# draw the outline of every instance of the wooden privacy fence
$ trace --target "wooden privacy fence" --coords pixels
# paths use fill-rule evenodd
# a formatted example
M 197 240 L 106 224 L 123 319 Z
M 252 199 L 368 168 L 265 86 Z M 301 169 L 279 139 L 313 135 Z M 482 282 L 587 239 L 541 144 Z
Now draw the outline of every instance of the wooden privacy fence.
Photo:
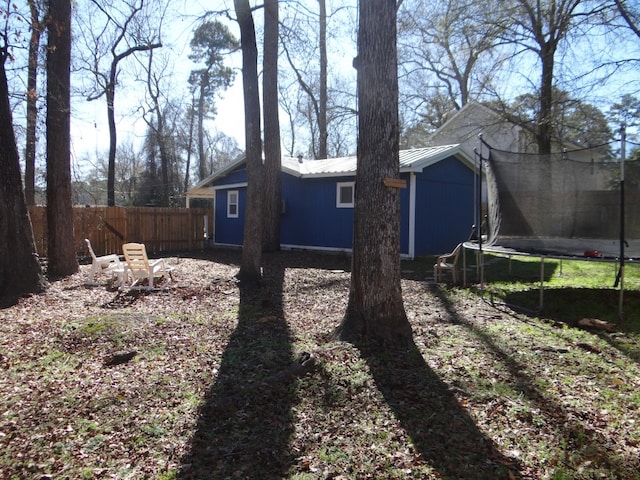
M 99 207 L 74 207 L 74 247 L 79 257 L 89 256 L 84 239 L 89 239 L 97 256 L 112 253 L 122 254 L 121 244 L 131 242 L 144 243 L 148 252 L 153 253 L 168 251 L 201 249 L 204 245 L 205 237 L 205 225 L 211 225 L 212 209 L 200 208 Z M 42 257 L 47 257 L 47 219 L 46 206 L 29 206 L 37 252 Z

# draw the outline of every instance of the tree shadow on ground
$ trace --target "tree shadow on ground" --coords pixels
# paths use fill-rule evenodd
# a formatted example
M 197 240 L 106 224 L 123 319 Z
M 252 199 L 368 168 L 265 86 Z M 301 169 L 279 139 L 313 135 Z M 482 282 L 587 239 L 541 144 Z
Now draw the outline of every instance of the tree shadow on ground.
M 585 288 L 564 287 L 560 288 L 546 288 L 543 293 L 543 308 L 540 314 L 546 318 L 572 326 L 585 317 L 587 311 L 590 318 L 595 318 L 616 324 L 619 329 L 630 332 L 640 333 L 640 323 L 637 319 L 637 315 L 640 311 L 640 291 L 625 291 L 623 309 L 631 317 L 620 322 L 619 313 L 620 290 L 612 288 Z M 540 304 L 540 291 L 536 290 L 518 291 L 510 292 L 505 295 L 505 304 L 510 305 L 521 306 L 532 311 L 538 311 Z
M 458 284 L 480 283 L 480 277 L 484 277 L 484 282 L 515 281 L 525 284 L 537 285 L 540 281 L 541 270 L 540 262 L 522 261 L 514 257 L 510 258 L 485 254 L 484 261 L 484 269 L 480 271 L 477 261 L 477 252 L 464 249 L 457 261 Z M 411 260 L 407 259 L 402 261 L 402 278 L 417 281 L 434 279 L 434 265 L 438 256 L 432 255 L 426 255 Z M 557 274 L 558 265 L 547 261 L 544 266 L 543 280 L 547 282 Z M 444 277 L 448 282 L 452 279 L 448 271 Z
M 564 458 L 553 460 L 558 462 L 558 476 L 563 474 L 563 463 L 570 466 L 581 465 L 589 465 L 594 468 L 599 468 L 608 474 L 607 478 L 635 478 L 635 469 L 632 477 L 629 476 L 629 465 L 637 464 L 637 459 L 628 459 L 608 447 L 608 439 L 590 425 L 589 418 L 591 412 L 572 409 L 543 389 L 529 371 L 528 364 L 519 361 L 500 345 L 500 337 L 493 335 L 458 313 L 455 306 L 437 286 L 431 286 L 430 290 L 441 302 L 451 323 L 461 326 L 482 343 L 493 357 L 495 362 L 500 362 L 509 374 L 511 387 L 540 412 L 545 417 L 545 428 L 555 431 L 558 444 L 564 445 Z M 529 362 L 533 357 L 528 357 Z
M 266 254 L 267 261 L 273 263 L 278 262 L 286 265 L 288 269 L 303 268 L 305 269 L 312 268 L 331 270 L 342 270 L 349 273 L 351 266 L 351 256 L 344 252 L 325 252 L 301 250 L 282 250 L 272 254 Z M 241 258 L 241 251 L 236 249 L 232 249 L 225 247 L 213 247 L 201 251 L 193 252 L 178 252 L 173 256 L 178 259 L 182 257 L 195 258 L 212 261 L 223 264 L 232 265 L 238 265 Z
M 149 292 L 138 290 L 132 290 L 128 291 L 118 291 L 114 297 L 114 298 L 102 304 L 102 308 L 107 309 L 114 309 L 125 308 L 130 306 L 137 302 L 141 297 L 153 294 L 153 292 Z
M 640 362 L 640 291 L 624 291 L 623 319 L 620 319 L 619 310 L 620 291 L 615 289 L 591 288 L 565 288 L 545 289 L 544 294 L 544 309 L 539 313 L 535 306 L 539 299 L 539 291 L 530 291 L 512 292 L 505 296 L 505 302 L 507 306 L 533 317 L 541 317 L 547 320 L 572 327 L 579 327 L 579 321 L 586 317 L 584 312 L 589 312 L 589 317 L 607 322 L 615 326 L 615 333 L 592 329 L 594 333 L 625 355 L 636 362 Z
M 548 282 L 557 275 L 559 266 L 557 262 L 544 261 L 543 265 L 541 261 L 524 261 L 514 257 L 509 258 L 488 254 L 484 254 L 484 281 L 488 283 L 502 281 L 506 281 L 511 282 L 516 281 L 525 284 L 539 285 L 541 278 L 541 267 L 542 269 L 542 281 Z M 479 272 L 477 268 L 477 260 L 474 258 L 466 264 L 470 271 L 469 279 L 475 281 L 479 281 Z
M 292 462 L 289 445 L 294 423 L 291 409 L 295 399 L 295 391 L 289 377 L 282 374 L 290 369 L 292 362 L 292 342 L 282 308 L 282 287 L 284 279 L 284 268 L 264 266 L 264 286 L 249 288 L 240 285 L 240 301 L 237 325 L 223 354 L 217 376 L 200 409 L 197 430 L 191 441 L 189 454 L 182 460 L 177 479 L 213 479 L 246 478 L 278 479 L 284 477 Z
M 517 461 L 502 454 L 493 442 L 478 427 L 454 395 L 452 391 L 425 362 L 417 347 L 412 343 L 408 349 L 383 352 L 370 345 L 357 345 L 366 360 L 378 388 L 411 439 L 414 446 L 424 461 L 431 465 L 444 479 L 519 479 Z

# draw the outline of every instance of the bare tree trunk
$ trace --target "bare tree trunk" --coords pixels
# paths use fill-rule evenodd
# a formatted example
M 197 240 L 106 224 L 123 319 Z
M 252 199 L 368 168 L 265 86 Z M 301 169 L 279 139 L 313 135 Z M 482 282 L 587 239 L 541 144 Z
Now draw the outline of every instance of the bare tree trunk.
M 169 172 L 170 168 L 170 156 L 167 143 L 168 137 L 165 132 L 166 128 L 164 115 L 159 111 L 158 116 L 159 127 L 158 131 L 159 141 L 159 147 L 161 166 L 161 177 L 163 185 L 162 188 L 162 196 L 163 206 L 169 207 L 171 201 Z
M 187 151 L 187 155 L 185 169 L 184 190 L 185 194 L 189 189 L 190 175 L 191 160 L 193 144 L 193 133 L 195 116 L 194 107 L 194 100 L 192 97 L 192 101 L 190 109 L 189 128 L 188 142 Z
M 262 150 L 260 131 L 260 103 L 258 87 L 257 58 L 257 49 L 254 22 L 248 0 L 234 0 L 235 9 L 241 33 L 241 47 L 243 59 L 242 72 L 244 99 L 246 153 L 247 174 L 248 182 L 246 204 L 244 212 L 244 231 L 242 257 L 239 271 L 237 275 L 238 279 L 249 284 L 261 282 L 262 246 L 263 225 L 262 219 L 263 179 Z
M 117 63 L 113 62 L 111 66 L 110 75 L 110 79 L 105 91 L 107 106 L 107 113 L 109 133 L 109 147 L 108 162 L 107 185 L 107 206 L 115 206 L 115 167 L 117 143 L 117 134 L 115 118 L 115 86 L 117 70 Z
M 278 0 L 265 0 L 264 9 L 264 44 L 263 75 L 263 101 L 265 166 L 264 175 L 264 209 L 263 214 L 264 222 L 263 251 L 278 251 L 280 247 L 281 185 L 281 152 L 278 91 L 278 16 Z
M 311 103 L 311 107 L 306 114 L 310 129 L 313 133 L 312 144 L 312 151 L 316 159 L 326 159 L 328 155 L 328 126 L 327 111 L 328 97 L 327 74 L 328 63 L 326 46 L 327 40 L 327 35 L 326 31 L 327 25 L 326 0 L 318 0 L 319 4 L 319 32 L 320 72 L 318 80 L 318 88 L 314 88 L 303 79 L 303 69 L 298 68 L 295 64 L 285 42 L 283 45 L 285 56 L 290 66 L 294 72 L 301 88 L 307 95 Z M 315 132 L 314 123 L 317 123 L 317 137 Z M 295 129 L 292 126 L 292 133 Z
M 545 155 L 551 153 L 553 129 L 553 108 L 555 100 L 553 96 L 554 71 L 555 55 L 561 42 L 567 40 L 570 32 L 577 29 L 588 19 L 590 14 L 583 10 L 588 7 L 583 0 L 564 0 L 560 2 L 543 2 L 531 0 L 519 0 L 511 3 L 516 7 L 515 16 L 511 19 L 515 27 L 508 27 L 512 31 L 509 40 L 519 44 L 525 45 L 525 50 L 531 50 L 537 54 L 541 64 L 540 93 L 540 101 L 536 120 L 537 124 L 536 139 L 538 146 L 538 154 Z M 528 41 L 532 41 L 531 46 L 526 46 Z
M 166 207 L 170 207 L 169 163 L 170 163 L 167 145 L 167 136 L 165 133 L 165 118 L 156 97 L 154 100 L 154 109 L 156 113 L 156 120 L 157 122 L 155 134 L 157 138 L 159 154 L 160 156 L 160 177 L 162 182 L 161 193 L 161 206 Z
M 320 63 L 320 79 L 318 127 L 319 138 L 318 159 L 326 159 L 328 155 L 327 146 L 328 137 L 327 124 L 327 105 L 328 101 L 327 82 L 327 67 L 328 63 L 327 56 L 327 34 L 326 30 L 327 26 L 327 21 L 326 4 L 325 0 L 319 0 L 319 41 Z
M 206 160 L 206 156 L 204 146 L 204 126 L 205 90 L 205 81 L 201 79 L 200 84 L 200 92 L 198 102 L 198 126 L 197 124 L 198 144 L 199 170 L 199 180 L 202 180 L 207 177 Z
M 540 94 L 540 108 L 537 121 L 538 125 L 537 135 L 538 153 L 542 155 L 546 155 L 551 153 L 553 126 L 552 120 L 553 116 L 553 106 L 554 102 L 553 95 L 554 62 L 555 48 L 551 44 L 547 44 L 541 47 L 540 57 L 542 64 L 542 70 Z
M 18 153 L 13 126 L 5 64 L 8 54 L 6 45 L 1 45 L 0 50 L 0 305 L 12 302 L 15 298 L 25 294 L 44 291 L 45 283 L 36 252 L 32 229 L 24 198 Z
M 359 114 L 357 165 L 355 200 L 353 254 L 350 292 L 347 310 L 337 333 L 340 338 L 357 341 L 362 339 L 386 345 L 406 345 L 411 341 L 412 332 L 404 309 L 400 281 L 400 198 L 399 189 L 384 186 L 384 178 L 399 178 L 399 130 L 396 31 L 396 0 L 359 0 L 358 56 L 354 62 L 358 72 L 357 79 Z
M 35 161 L 36 151 L 37 101 L 38 97 L 37 88 L 38 60 L 38 53 L 42 31 L 42 25 L 40 21 L 40 15 L 39 6 L 36 0 L 28 0 L 31 17 L 31 34 L 29 43 L 28 64 L 27 95 L 27 104 L 25 162 L 25 197 L 27 205 L 35 205 Z
M 629 27 L 636 36 L 640 39 L 640 25 L 639 23 L 640 19 L 637 15 L 633 15 L 632 11 L 626 7 L 624 0 L 613 0 L 620 14 Z
M 106 98 L 107 108 L 107 115 L 109 131 L 109 147 L 107 181 L 107 206 L 115 206 L 115 169 L 117 142 L 117 135 L 115 117 L 115 91 L 117 80 L 117 75 L 119 62 L 131 55 L 141 51 L 148 51 L 162 47 L 162 43 L 147 43 L 130 46 L 125 50 L 117 55 L 116 52 L 119 44 L 125 40 L 128 28 L 133 29 L 135 24 L 134 20 L 137 14 L 142 10 L 144 1 L 132 7 L 128 17 L 122 25 L 113 19 L 106 8 L 97 1 L 93 0 L 93 2 L 101 12 L 105 14 L 107 18 L 115 24 L 120 26 L 113 44 L 110 48 L 113 57 L 111 61 L 109 75 L 104 90 L 98 92 L 97 96 L 90 96 L 87 100 L 94 100 L 100 97 L 104 94 Z
M 48 273 L 50 277 L 68 276 L 78 271 L 78 265 L 74 247 L 74 233 L 70 162 L 70 76 L 71 54 L 71 0 L 49 0 L 49 11 L 47 65 L 47 211 L 48 235 Z
M 157 80 L 152 73 L 153 61 L 153 50 L 150 50 L 149 55 L 147 74 L 147 90 L 152 103 L 152 109 L 156 118 L 156 125 L 154 126 L 152 122 L 148 122 L 149 127 L 153 131 L 157 138 L 157 143 L 160 155 L 160 168 L 162 184 L 161 193 L 161 207 L 170 207 L 169 163 L 170 164 L 168 148 L 167 147 L 167 136 L 165 132 L 165 116 L 162 110 L 159 99 L 160 93 L 160 87 Z

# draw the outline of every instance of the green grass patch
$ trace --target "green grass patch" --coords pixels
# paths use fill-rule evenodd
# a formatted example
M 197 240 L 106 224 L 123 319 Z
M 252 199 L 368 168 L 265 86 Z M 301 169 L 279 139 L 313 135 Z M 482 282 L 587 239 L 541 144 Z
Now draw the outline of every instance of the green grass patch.
M 573 326 L 580 320 L 586 318 L 593 318 L 616 324 L 618 331 L 640 333 L 640 265 L 636 263 L 626 263 L 624 278 L 624 291 L 622 297 L 622 318 L 620 318 L 620 288 L 615 286 L 618 264 L 605 262 L 550 259 L 545 259 L 542 269 L 540 258 L 532 257 L 507 257 L 485 254 L 485 265 L 481 291 L 478 279 L 479 272 L 473 264 L 474 258 L 468 254 L 467 275 L 467 282 L 473 283 L 473 291 L 481 293 L 490 301 L 504 303 L 518 310 Z M 623 341 L 631 351 L 636 350 L 636 342 Z M 540 282 L 543 278 L 543 290 L 541 299 Z M 423 264 L 430 264 L 430 260 L 422 260 Z
M 118 315 L 107 315 L 103 316 L 92 316 L 80 321 L 65 325 L 62 329 L 69 332 L 78 340 L 82 340 L 87 342 L 106 341 L 110 342 L 115 347 L 120 348 L 130 335 L 130 328 L 127 323 L 126 319 Z

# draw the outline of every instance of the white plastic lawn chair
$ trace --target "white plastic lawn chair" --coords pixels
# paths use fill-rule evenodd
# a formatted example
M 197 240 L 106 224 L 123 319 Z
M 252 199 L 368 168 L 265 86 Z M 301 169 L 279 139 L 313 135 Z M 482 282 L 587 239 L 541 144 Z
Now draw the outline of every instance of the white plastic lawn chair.
M 453 284 L 457 283 L 457 263 L 460 252 L 462 248 L 462 244 L 458 244 L 452 252 L 438 256 L 435 264 L 434 265 L 434 279 L 436 283 L 440 282 L 445 272 L 450 272 Z
M 126 273 L 125 278 L 134 280 L 129 288 L 135 288 L 140 281 L 147 280 L 149 285 L 145 287 L 137 287 L 151 290 L 154 289 L 154 277 L 158 276 L 172 279 L 171 273 L 173 268 L 165 263 L 164 259 L 150 260 L 148 259 L 145 245 L 140 243 L 126 243 L 122 247 L 126 263 Z
M 96 256 L 89 239 L 85 239 L 88 250 L 92 258 L 92 266 L 86 283 L 89 285 L 97 285 L 96 278 L 97 274 L 105 270 L 109 271 L 118 269 L 122 269 L 122 267 L 119 256 L 115 254 L 111 254 L 98 257 Z

